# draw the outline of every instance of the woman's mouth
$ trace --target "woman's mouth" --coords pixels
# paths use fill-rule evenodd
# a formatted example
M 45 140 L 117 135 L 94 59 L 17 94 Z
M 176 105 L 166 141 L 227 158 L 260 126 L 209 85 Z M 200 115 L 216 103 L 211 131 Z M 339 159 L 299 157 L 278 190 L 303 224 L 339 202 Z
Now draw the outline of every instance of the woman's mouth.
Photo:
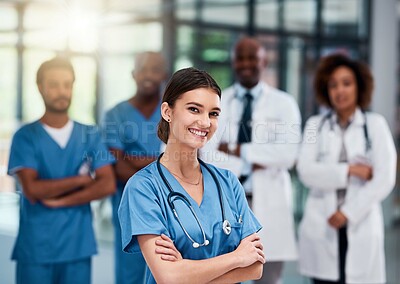
M 203 131 L 191 128 L 189 128 L 189 132 L 190 132 L 195 135 L 203 138 L 207 136 L 208 132 L 207 131 Z

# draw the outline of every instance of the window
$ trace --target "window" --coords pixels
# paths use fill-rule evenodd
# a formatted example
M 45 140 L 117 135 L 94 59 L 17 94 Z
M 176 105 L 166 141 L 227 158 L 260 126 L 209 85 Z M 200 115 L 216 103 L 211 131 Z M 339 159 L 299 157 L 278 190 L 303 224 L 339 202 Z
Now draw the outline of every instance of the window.
M 340 0 L 325 0 L 323 8 L 322 15 L 324 26 L 323 32 L 327 35 L 346 36 L 350 37 L 355 36 L 365 37 L 368 33 L 367 16 L 367 3 L 363 0 L 348 0 L 344 1 Z
M 279 6 L 276 0 L 264 1 L 266 0 L 259 0 L 257 1 L 256 12 L 256 26 L 260 28 L 277 29 L 279 24 L 278 21 Z
M 316 9 L 316 1 L 312 0 L 305 0 L 301 1 L 295 0 L 286 0 L 284 3 L 284 26 L 285 30 L 292 31 L 311 33 L 315 31 L 316 27 L 315 25 L 317 12 Z

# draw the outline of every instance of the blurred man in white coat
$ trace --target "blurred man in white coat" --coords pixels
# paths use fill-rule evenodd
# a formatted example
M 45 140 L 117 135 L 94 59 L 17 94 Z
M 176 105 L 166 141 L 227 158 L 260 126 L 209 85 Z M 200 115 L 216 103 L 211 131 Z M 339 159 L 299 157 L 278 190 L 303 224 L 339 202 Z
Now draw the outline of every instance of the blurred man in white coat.
M 252 38 L 244 37 L 237 42 L 232 52 L 232 64 L 236 77 L 236 82 L 223 92 L 221 104 L 222 111 L 219 121 L 220 126 L 210 145 L 202 154 L 203 158 L 219 166 L 230 169 L 237 175 L 245 190 L 249 201 L 256 216 L 263 226 L 260 235 L 263 242 L 267 262 L 264 267 L 263 277 L 255 283 L 282 284 L 281 276 L 283 268 L 283 262 L 296 260 L 297 256 L 292 209 L 292 190 L 290 176 L 288 170 L 294 165 L 301 139 L 301 119 L 297 103 L 291 95 L 276 89 L 261 81 L 261 76 L 267 65 L 266 52 L 259 42 Z

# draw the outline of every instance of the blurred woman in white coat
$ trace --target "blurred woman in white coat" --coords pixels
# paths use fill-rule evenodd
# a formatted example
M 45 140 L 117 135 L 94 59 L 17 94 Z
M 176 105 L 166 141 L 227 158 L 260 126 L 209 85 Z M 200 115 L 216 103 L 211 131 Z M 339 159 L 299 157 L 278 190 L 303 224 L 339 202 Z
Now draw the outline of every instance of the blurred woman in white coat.
M 387 123 L 381 115 L 365 111 L 371 100 L 373 85 L 373 79 L 368 67 L 360 62 L 352 60 L 343 55 L 336 54 L 323 58 L 316 72 L 314 87 L 318 101 L 331 109 L 328 113 L 311 117 L 306 124 L 297 169 L 302 182 L 310 189 L 299 231 L 300 273 L 313 278 L 315 284 L 328 283 L 385 283 L 384 226 L 381 203 L 388 195 L 394 186 L 396 172 L 396 151 L 391 133 Z

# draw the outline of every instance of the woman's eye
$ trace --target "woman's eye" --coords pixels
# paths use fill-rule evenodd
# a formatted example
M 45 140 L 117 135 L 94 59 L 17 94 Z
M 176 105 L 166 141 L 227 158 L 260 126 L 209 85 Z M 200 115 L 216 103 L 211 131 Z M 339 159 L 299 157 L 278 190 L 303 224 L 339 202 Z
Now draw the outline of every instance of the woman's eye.
M 193 107 L 189 107 L 188 109 L 193 112 L 199 112 L 199 110 L 197 108 Z
M 220 115 L 218 112 L 212 112 L 211 111 L 210 116 L 217 117 Z

